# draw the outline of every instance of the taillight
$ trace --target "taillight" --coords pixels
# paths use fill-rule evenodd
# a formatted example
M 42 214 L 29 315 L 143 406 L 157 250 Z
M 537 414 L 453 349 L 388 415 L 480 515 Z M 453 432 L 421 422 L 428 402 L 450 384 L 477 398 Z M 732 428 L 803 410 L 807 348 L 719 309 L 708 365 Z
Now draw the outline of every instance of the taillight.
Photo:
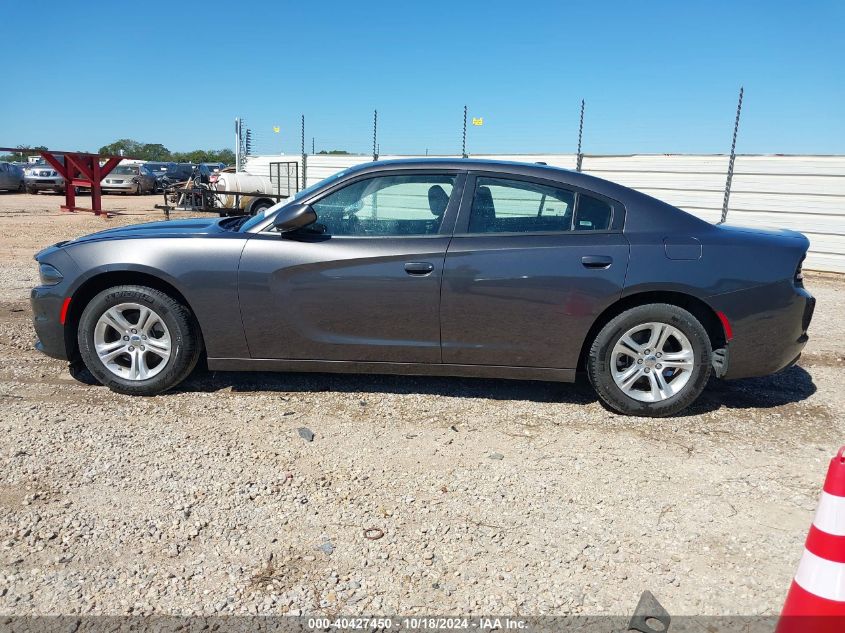
M 802 268 L 803 262 L 806 256 L 807 255 L 803 256 L 796 269 L 794 277 L 794 281 L 795 285 L 799 287 L 803 287 L 803 280 L 804 278 Z

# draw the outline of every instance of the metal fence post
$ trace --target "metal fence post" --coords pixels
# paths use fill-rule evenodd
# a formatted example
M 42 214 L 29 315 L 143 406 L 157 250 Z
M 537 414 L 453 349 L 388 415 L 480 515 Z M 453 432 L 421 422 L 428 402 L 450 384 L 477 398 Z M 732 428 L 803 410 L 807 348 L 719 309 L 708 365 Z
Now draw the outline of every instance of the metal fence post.
M 722 212 L 721 218 L 719 224 L 725 223 L 727 217 L 730 193 L 735 161 L 735 151 L 744 90 L 742 86 L 740 88 L 731 148 L 726 181 Z
M 303 189 L 308 186 L 308 182 L 306 179 L 308 176 L 308 156 L 305 152 L 305 116 L 303 113 L 300 125 L 300 142 L 302 154 L 302 183 Z
M 462 148 L 462 158 L 467 159 L 468 155 L 466 151 L 466 146 L 467 124 L 467 107 L 465 104 L 463 112 L 463 125 Z
M 580 118 L 577 149 L 576 160 L 576 171 L 581 172 L 582 166 L 583 155 L 581 150 L 582 146 L 582 138 L 584 118 L 585 102 L 582 98 L 580 112 Z
M 235 158 L 236 156 L 235 165 L 237 172 L 241 171 L 241 155 L 240 151 L 241 145 L 240 136 L 241 138 L 241 133 L 240 118 L 235 118 Z
M 377 124 L 378 120 L 377 109 L 374 109 L 373 128 L 373 161 L 377 161 L 379 157 L 378 147 L 377 142 Z

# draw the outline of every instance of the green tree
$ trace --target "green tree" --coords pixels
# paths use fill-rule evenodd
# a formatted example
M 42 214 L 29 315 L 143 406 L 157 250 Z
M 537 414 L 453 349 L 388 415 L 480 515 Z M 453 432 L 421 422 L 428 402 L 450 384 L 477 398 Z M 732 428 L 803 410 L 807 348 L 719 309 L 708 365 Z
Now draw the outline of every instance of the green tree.
M 171 151 L 161 144 L 143 144 L 140 149 L 137 157 L 145 160 L 166 162 L 171 160 Z
M 225 163 L 228 165 L 233 165 L 235 162 L 235 155 L 233 151 L 227 148 L 217 150 L 216 155 L 217 161 Z
M 47 150 L 48 148 L 42 145 L 30 147 L 30 146 L 18 144 L 16 147 L 22 151 L 9 154 L 0 155 L 0 161 L 5 162 L 26 162 L 28 156 L 31 155 L 37 154 L 39 150 Z
M 99 149 L 99 153 L 101 154 L 124 155 L 137 158 L 143 146 L 142 144 L 132 139 L 120 139 L 108 145 L 104 146 Z

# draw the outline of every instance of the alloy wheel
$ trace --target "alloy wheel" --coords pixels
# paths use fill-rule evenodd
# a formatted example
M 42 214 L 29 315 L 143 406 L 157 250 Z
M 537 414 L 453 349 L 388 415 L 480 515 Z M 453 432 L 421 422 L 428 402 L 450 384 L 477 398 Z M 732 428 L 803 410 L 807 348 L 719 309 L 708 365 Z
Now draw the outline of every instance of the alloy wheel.
M 632 327 L 618 339 L 611 353 L 611 371 L 614 382 L 625 395 L 641 402 L 657 402 L 665 400 L 679 393 L 690 380 L 695 360 L 694 350 L 688 338 L 678 329 L 668 324 L 659 322 L 649 322 Z
M 107 309 L 99 318 L 94 329 L 94 347 L 101 362 L 113 374 L 127 380 L 140 381 L 154 377 L 165 368 L 172 352 L 172 342 L 169 330 L 160 315 L 148 307 L 135 303 L 123 303 Z

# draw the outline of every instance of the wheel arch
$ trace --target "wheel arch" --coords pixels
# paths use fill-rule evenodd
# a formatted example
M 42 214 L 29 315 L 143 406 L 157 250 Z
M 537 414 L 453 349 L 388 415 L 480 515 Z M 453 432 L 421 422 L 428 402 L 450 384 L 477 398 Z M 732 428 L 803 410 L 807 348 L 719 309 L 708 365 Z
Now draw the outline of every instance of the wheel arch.
M 79 359 L 77 333 L 81 316 L 86 306 L 98 293 L 111 287 L 122 285 L 141 285 L 156 289 L 167 294 L 181 303 L 188 309 L 199 333 L 201 346 L 204 347 L 202 330 L 190 304 L 184 295 L 175 285 L 161 277 L 147 271 L 131 270 L 113 270 L 98 273 L 87 279 L 72 293 L 65 324 L 65 346 L 68 358 L 72 362 Z
M 698 319 L 708 334 L 712 349 L 718 349 L 726 345 L 726 338 L 724 329 L 721 321 L 715 310 L 703 300 L 693 295 L 677 291 L 644 291 L 625 296 L 607 307 L 594 322 L 584 339 L 579 357 L 577 370 L 585 369 L 589 351 L 595 338 L 603 327 L 611 320 L 626 310 L 643 305 L 658 303 L 670 304 L 685 309 Z

